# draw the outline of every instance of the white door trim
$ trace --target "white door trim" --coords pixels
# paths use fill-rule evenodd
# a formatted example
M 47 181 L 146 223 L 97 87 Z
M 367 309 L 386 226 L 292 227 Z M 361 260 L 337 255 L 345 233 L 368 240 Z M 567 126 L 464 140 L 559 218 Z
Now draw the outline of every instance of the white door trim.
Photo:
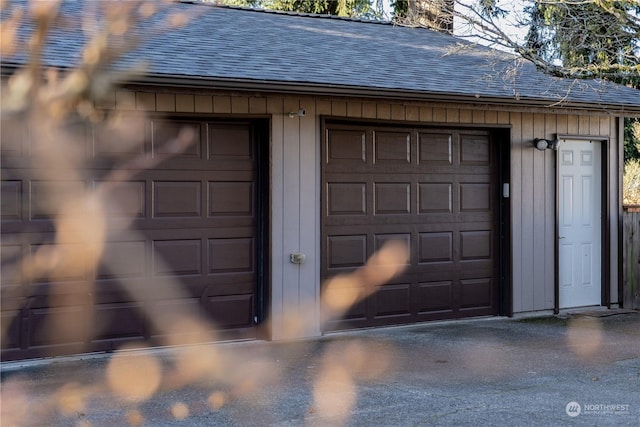
M 558 260 L 557 278 L 558 294 L 558 307 L 562 309 L 585 306 L 602 305 L 602 255 L 603 251 L 602 232 L 602 150 L 603 142 L 599 140 L 579 139 L 566 139 L 561 141 L 557 156 L 557 182 L 558 196 L 557 225 L 558 234 L 556 247 Z

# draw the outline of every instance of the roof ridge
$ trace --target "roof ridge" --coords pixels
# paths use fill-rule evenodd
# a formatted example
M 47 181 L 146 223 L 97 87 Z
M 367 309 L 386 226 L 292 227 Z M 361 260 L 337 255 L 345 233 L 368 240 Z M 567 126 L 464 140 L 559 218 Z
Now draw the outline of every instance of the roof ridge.
M 221 4 L 204 0 L 173 0 L 179 3 L 205 5 L 205 6 L 214 7 L 225 9 L 247 11 L 252 12 L 303 17 L 322 19 L 332 19 L 353 22 L 357 22 L 373 24 L 390 25 L 394 25 L 394 22 L 390 20 L 380 20 L 363 18 L 345 17 L 336 15 L 326 14 L 308 13 L 292 11 L 288 11 L 241 6 Z

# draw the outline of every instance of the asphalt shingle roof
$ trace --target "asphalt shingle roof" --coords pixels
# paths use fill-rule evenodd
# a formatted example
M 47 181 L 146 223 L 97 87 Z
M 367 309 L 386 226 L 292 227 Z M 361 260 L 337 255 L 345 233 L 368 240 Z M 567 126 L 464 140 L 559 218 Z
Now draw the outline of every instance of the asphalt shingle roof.
M 390 24 L 308 15 L 266 12 L 215 6 L 197 3 L 173 3 L 170 10 L 184 13 L 190 17 L 186 26 L 151 37 L 118 65 L 132 65 L 143 59 L 147 64 L 146 76 L 201 82 L 203 86 L 222 81 L 231 82 L 241 87 L 250 83 L 273 91 L 285 85 L 303 90 L 307 88 L 321 88 L 328 93 L 353 90 L 368 90 L 374 93 L 397 93 L 398 97 L 471 99 L 531 103 L 558 103 L 612 107 L 636 113 L 640 110 L 640 91 L 603 81 L 580 81 L 552 77 L 510 54 L 469 43 L 459 38 L 426 29 L 401 27 Z M 52 66 L 68 66 L 77 63 L 84 38 L 79 32 L 81 19 L 72 16 L 81 14 L 86 2 L 67 2 L 63 5 L 65 17 L 78 25 L 77 31 L 69 29 L 55 33 L 44 61 Z

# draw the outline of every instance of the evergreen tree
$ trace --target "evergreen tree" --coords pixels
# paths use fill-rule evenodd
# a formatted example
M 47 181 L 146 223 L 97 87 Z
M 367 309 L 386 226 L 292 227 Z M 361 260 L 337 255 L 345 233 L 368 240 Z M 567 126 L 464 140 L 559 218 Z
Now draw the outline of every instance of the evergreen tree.
M 557 64 L 564 70 L 577 70 L 572 77 L 589 78 L 602 78 L 640 89 L 640 59 L 638 55 L 640 48 L 640 26 L 638 18 L 640 11 L 640 4 L 636 1 L 617 1 L 602 0 L 598 1 L 568 2 L 536 2 L 527 9 L 531 16 L 531 25 L 526 41 L 526 47 L 535 55 L 549 63 Z M 637 131 L 640 127 L 640 121 L 636 119 L 626 119 L 624 137 L 625 141 L 624 154 L 625 161 L 640 159 L 640 135 Z
M 303 13 L 325 14 L 356 18 L 380 19 L 383 15 L 383 5 L 382 1 L 377 0 L 375 6 L 371 0 L 217 0 L 219 4 L 233 5 L 238 6 L 260 8 L 271 10 L 289 11 Z
M 396 0 L 391 5 L 393 9 L 394 19 L 396 23 L 413 26 L 421 26 L 452 34 L 453 32 L 453 11 L 455 0 Z

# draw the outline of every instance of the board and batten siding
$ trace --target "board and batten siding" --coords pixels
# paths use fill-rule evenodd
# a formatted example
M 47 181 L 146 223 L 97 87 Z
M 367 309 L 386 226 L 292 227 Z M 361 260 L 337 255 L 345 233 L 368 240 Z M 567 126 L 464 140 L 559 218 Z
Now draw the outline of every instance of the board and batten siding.
M 101 102 L 99 108 L 135 109 L 163 113 L 183 113 L 271 117 L 270 166 L 270 320 L 272 339 L 307 337 L 321 335 L 320 300 L 321 130 L 321 117 L 332 117 L 430 124 L 511 128 L 511 175 L 510 180 L 512 271 L 512 309 L 516 313 L 554 309 L 556 192 L 556 167 L 555 152 L 551 150 L 537 151 L 532 144 L 533 138 L 551 138 L 556 134 L 579 136 L 602 139 L 608 153 L 607 201 L 609 211 L 610 293 L 612 303 L 618 303 L 618 217 L 619 191 L 618 164 L 620 153 L 618 149 L 619 118 L 603 113 L 568 111 L 557 108 L 519 108 L 515 106 L 461 106 L 443 103 L 413 102 L 407 103 L 342 98 L 207 92 L 187 93 L 177 90 L 173 94 L 165 88 L 155 93 L 146 88 L 133 88 L 129 91 L 115 91 L 111 101 Z M 306 254 L 306 261 L 300 265 L 290 263 L 289 256 L 293 251 Z M 287 114 L 300 108 L 306 109 L 306 116 L 291 118 Z

